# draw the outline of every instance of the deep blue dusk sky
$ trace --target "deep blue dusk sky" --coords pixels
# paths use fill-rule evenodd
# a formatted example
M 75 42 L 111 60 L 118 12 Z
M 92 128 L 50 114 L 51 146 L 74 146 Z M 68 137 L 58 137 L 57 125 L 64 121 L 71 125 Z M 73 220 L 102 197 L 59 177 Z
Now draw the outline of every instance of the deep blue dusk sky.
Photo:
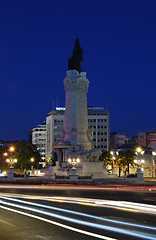
M 1 0 L 0 5 L 0 107 L 1 112 L 0 123 L 0 139 L 5 140 L 28 139 L 28 131 L 44 121 L 47 115 L 53 109 L 53 103 L 57 104 L 58 98 L 58 106 L 64 106 L 65 102 L 65 95 L 63 83 L 63 79 L 65 78 L 68 65 L 68 58 L 71 56 L 74 45 L 75 39 L 79 38 L 81 46 L 84 51 L 84 61 L 81 65 L 83 71 L 87 72 L 87 76 L 90 82 L 88 94 L 88 105 L 100 107 L 104 107 L 110 111 L 111 123 L 110 127 L 112 131 L 123 131 L 129 136 L 135 135 L 139 132 L 156 128 L 156 109 L 155 105 L 156 101 L 156 0 L 98 0 L 94 1 L 86 0 L 80 0 L 76 1 L 70 0 L 62 0 L 52 1 L 48 0 L 14 1 Z

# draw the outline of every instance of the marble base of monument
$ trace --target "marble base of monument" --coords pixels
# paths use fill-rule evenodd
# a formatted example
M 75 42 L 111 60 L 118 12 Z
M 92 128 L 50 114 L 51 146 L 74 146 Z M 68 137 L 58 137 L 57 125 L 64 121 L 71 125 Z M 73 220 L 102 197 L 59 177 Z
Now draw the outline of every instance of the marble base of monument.
M 65 175 L 64 172 L 63 174 L 61 170 L 60 172 L 60 169 L 59 162 L 56 162 L 56 166 L 52 166 L 52 165 L 47 166 L 47 168 L 45 170 L 45 176 L 46 178 L 55 179 L 55 176 L 58 175 Z
M 104 178 L 108 177 L 107 171 L 106 168 L 103 163 L 99 162 L 86 162 L 88 161 L 82 163 L 82 174 L 85 175 L 92 175 L 92 179 L 100 178 Z

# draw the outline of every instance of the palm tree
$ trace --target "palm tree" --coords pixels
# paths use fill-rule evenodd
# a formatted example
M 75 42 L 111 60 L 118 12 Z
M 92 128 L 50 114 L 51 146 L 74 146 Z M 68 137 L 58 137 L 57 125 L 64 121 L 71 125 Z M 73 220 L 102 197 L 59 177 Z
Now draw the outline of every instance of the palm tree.
M 119 176 L 120 176 L 122 168 L 125 168 L 125 166 L 129 175 L 129 167 L 130 165 L 134 166 L 135 165 L 134 161 L 134 157 L 135 155 L 133 151 L 129 150 L 122 152 L 120 152 L 119 157 L 117 161 L 117 163 L 119 167 Z
M 113 170 L 113 163 L 114 161 L 110 152 L 111 151 L 102 151 L 102 153 L 100 157 L 99 158 L 100 161 L 105 163 L 107 165 L 105 166 L 111 165 Z

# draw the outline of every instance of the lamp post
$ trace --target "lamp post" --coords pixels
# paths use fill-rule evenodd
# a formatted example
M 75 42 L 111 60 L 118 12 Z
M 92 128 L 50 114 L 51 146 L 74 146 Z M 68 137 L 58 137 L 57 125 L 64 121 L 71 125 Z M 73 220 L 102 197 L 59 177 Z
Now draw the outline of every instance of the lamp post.
M 80 159 L 75 157 L 73 158 L 68 158 L 68 162 L 72 167 L 73 172 L 75 169 L 76 171 L 76 166 L 80 163 Z
M 112 175 L 113 173 L 114 165 L 115 159 L 116 161 L 118 154 L 119 156 L 119 152 L 117 151 L 110 151 L 110 152 L 112 159 Z
M 156 176 L 155 173 L 156 175 L 155 170 L 155 161 L 156 151 L 152 151 L 152 178 L 153 178 Z
M 137 157 L 138 158 L 133 161 L 137 164 L 137 172 L 136 170 L 137 180 L 140 181 L 144 181 L 143 174 L 143 172 L 141 168 L 141 165 L 145 162 L 143 158 L 142 158 L 144 154 L 144 150 L 140 147 L 138 147 L 137 146 L 136 151 L 135 153 Z
M 68 162 L 71 167 L 70 174 L 69 173 L 70 180 L 75 181 L 79 180 L 78 179 L 78 177 L 76 167 L 80 162 L 80 159 L 78 157 L 74 156 L 75 157 L 69 157 L 67 161 L 68 161 Z
M 4 153 L 4 156 L 9 158 L 6 159 L 6 161 L 9 165 L 9 168 L 8 175 L 7 175 L 9 179 L 12 179 L 14 176 L 14 164 L 17 163 L 17 159 L 13 157 L 14 155 L 15 148 L 12 146 L 9 148 L 9 153 L 7 152 Z
M 31 169 L 33 172 L 33 164 L 35 160 L 33 157 L 30 159 L 31 165 Z

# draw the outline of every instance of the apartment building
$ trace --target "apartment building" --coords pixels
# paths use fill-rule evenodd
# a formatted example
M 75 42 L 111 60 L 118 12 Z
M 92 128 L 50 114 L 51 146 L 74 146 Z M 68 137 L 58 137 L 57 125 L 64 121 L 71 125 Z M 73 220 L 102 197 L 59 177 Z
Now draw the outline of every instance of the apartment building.
M 62 139 L 63 130 L 63 126 L 64 116 L 65 108 L 61 108 L 56 107 L 56 109 L 54 111 L 50 112 L 46 118 L 46 132 L 47 130 L 46 139 L 46 157 L 51 157 L 51 154 L 53 150 L 55 142 Z
M 138 145 L 139 145 L 147 147 L 154 149 L 156 149 L 156 130 L 152 130 L 154 131 L 140 132 L 138 135 Z
M 109 111 L 108 111 L 101 107 L 88 107 L 88 124 L 89 130 L 93 130 L 93 136 L 91 140 L 92 145 L 98 149 L 108 151 L 109 147 L 110 129 L 110 116 Z
M 46 124 L 44 123 L 40 125 L 39 125 L 36 127 L 32 129 L 31 129 L 30 133 L 31 143 L 35 145 L 36 145 L 37 149 L 39 152 L 41 156 L 41 160 L 40 164 L 44 166 L 45 164 L 45 160 L 46 156 L 45 152 L 46 146 Z

